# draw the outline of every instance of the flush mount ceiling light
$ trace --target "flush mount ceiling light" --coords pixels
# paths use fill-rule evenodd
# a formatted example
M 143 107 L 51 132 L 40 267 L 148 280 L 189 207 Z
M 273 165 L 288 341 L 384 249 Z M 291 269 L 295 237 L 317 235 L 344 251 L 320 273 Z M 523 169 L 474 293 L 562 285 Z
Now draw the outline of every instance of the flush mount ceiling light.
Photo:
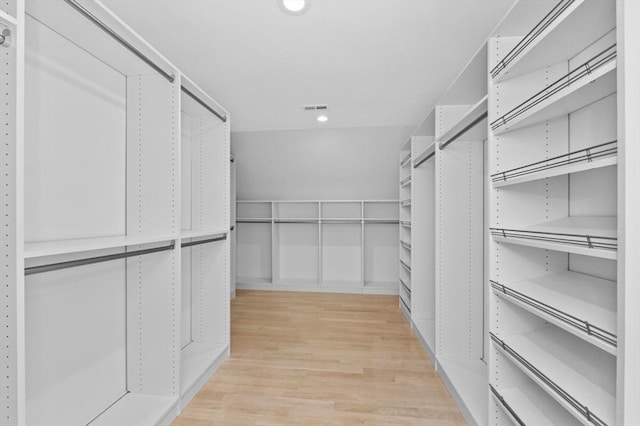
M 301 15 L 305 13 L 309 8 L 310 0 L 276 0 L 281 10 L 286 13 L 292 15 Z
M 317 117 L 317 121 L 323 123 L 328 121 L 328 117 L 325 115 L 320 115 Z

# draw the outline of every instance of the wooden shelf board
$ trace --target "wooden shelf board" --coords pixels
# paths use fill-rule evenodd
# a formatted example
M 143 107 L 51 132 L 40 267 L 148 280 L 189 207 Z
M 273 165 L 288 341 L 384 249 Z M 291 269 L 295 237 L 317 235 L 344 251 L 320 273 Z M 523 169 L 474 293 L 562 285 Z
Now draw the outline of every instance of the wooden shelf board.
M 537 385 L 530 381 L 523 382 L 517 387 L 513 387 L 498 391 L 516 414 L 526 425 L 547 426 L 561 425 L 568 426 L 578 426 L 582 424 L 551 398 Z M 500 407 L 504 407 L 496 397 L 492 394 Z M 505 413 L 510 417 L 510 413 L 505 409 Z
M 138 425 L 143 426 L 161 424 L 174 419 L 177 414 L 178 398 L 174 397 L 128 393 L 111 407 L 90 423 L 93 426 L 102 426 L 123 425 L 134 426 Z
M 571 234 L 587 236 L 586 235 L 611 238 L 617 238 L 617 218 L 612 216 L 593 217 L 583 216 L 572 216 L 548 222 L 518 229 L 523 231 L 548 233 L 555 234 Z M 497 235 L 492 235 L 495 241 L 500 242 L 578 254 L 615 260 L 617 257 L 617 251 L 597 248 L 590 248 L 557 242 L 542 241 L 512 237 L 505 237 Z
M 504 69 L 491 81 L 495 83 L 534 71 L 548 64 L 555 64 L 568 61 L 582 51 L 586 40 L 595 41 L 612 29 L 611 21 L 615 27 L 615 10 L 610 3 L 585 0 L 578 0 L 565 11 L 546 29 L 537 37 Z
M 494 188 L 498 188 L 518 184 L 559 176 L 607 167 L 617 165 L 617 156 L 600 158 L 599 158 L 589 162 L 582 162 L 553 168 L 533 173 L 518 177 L 510 178 L 504 181 L 499 181 L 492 184 Z
M 541 329 L 526 333 L 510 336 L 504 339 L 505 343 L 561 388 L 609 425 L 615 423 L 615 394 L 616 368 L 615 357 L 604 352 L 554 326 L 550 325 Z M 580 420 L 585 418 L 576 411 L 560 396 L 556 392 L 549 390 L 550 395 L 569 410 Z M 513 361 L 521 370 L 544 388 L 548 389 L 546 385 L 519 362 Z M 501 351 L 499 345 L 494 345 Z
M 174 235 L 165 235 L 163 236 L 119 236 L 88 238 L 80 239 L 61 240 L 45 242 L 26 243 L 24 253 L 25 259 L 31 259 L 50 256 L 81 253 L 98 250 L 121 248 L 143 245 L 161 243 L 167 243 L 177 239 Z
M 488 394 L 488 368 L 486 364 L 479 359 L 475 360 L 470 360 L 445 357 L 438 358 L 439 372 L 450 389 L 451 393 L 466 419 L 469 424 L 482 425 L 486 425 L 488 413 L 488 406 L 487 402 Z
M 570 271 L 565 271 L 504 285 L 551 307 L 585 321 L 594 326 L 600 327 L 611 333 L 616 334 L 617 326 L 617 287 L 616 282 Z M 550 322 L 614 355 L 617 347 L 606 343 L 589 335 L 585 332 L 575 328 L 562 321 L 508 295 L 496 289 L 492 289 L 495 294 L 508 300 L 536 315 Z
M 607 96 L 617 91 L 616 79 L 616 59 L 597 69 L 587 76 L 580 79 L 517 116 L 508 123 L 492 131 L 495 136 L 568 114 Z

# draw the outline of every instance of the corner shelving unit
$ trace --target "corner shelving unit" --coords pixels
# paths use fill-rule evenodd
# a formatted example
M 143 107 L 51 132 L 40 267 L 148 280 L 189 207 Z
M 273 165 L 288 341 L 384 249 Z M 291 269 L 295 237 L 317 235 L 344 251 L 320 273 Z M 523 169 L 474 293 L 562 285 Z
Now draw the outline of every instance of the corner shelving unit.
M 396 249 L 399 204 L 397 200 L 352 200 L 324 201 L 237 201 L 238 219 L 238 268 L 237 287 L 243 289 L 263 289 L 293 291 L 311 291 L 380 294 L 397 294 L 396 278 L 398 273 L 398 261 Z
M 230 241 L 228 237 L 230 218 L 230 165 L 229 159 L 230 121 L 227 114 L 218 104 L 192 82 L 183 75 L 181 97 L 181 204 L 182 208 L 181 217 L 181 340 L 180 386 L 181 406 L 185 406 L 211 376 L 229 353 L 230 331 Z
M 489 417 L 494 425 L 511 425 L 515 418 L 526 424 L 628 424 L 617 412 L 623 395 L 618 394 L 619 319 L 618 244 L 618 152 L 617 88 L 616 1 L 562 0 L 549 11 L 539 11 L 540 21 L 528 29 L 520 25 L 524 37 L 505 34 L 489 40 L 489 118 L 491 130 L 489 148 L 491 224 L 490 299 L 491 320 L 490 383 L 493 395 Z M 507 20 L 506 28 L 518 28 Z

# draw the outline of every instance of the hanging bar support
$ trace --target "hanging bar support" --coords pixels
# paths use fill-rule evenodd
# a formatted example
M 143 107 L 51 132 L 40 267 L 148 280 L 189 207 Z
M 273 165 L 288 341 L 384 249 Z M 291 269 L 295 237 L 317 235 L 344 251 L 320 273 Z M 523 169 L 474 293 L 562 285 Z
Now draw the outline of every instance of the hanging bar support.
M 485 112 L 479 116 L 466 126 L 450 138 L 448 140 L 444 141 L 439 144 L 439 149 L 442 150 L 448 145 L 456 140 L 465 133 L 479 123 L 488 117 L 488 112 Z
M 181 243 L 182 248 L 194 246 L 211 243 L 214 242 L 226 240 L 227 237 L 225 233 L 223 236 L 216 237 L 208 239 L 189 242 Z
M 65 269 L 99 263 L 127 258 L 136 256 L 140 256 L 165 251 L 173 250 L 175 246 L 175 241 L 172 241 L 169 245 L 147 249 L 138 250 L 108 255 L 99 256 L 88 258 L 62 262 L 30 267 L 26 267 L 24 270 L 25 276 L 48 272 Z
M 222 122 L 226 123 L 227 121 L 227 117 L 219 113 L 196 95 L 183 86 L 182 87 L 182 91 L 184 92 L 199 104 L 202 106 L 221 120 Z M 234 162 L 234 159 L 231 159 L 231 162 Z
M 69 5 L 107 34 L 160 74 L 172 83 L 175 81 L 175 74 L 166 71 L 143 53 L 123 38 L 103 22 L 75 0 L 63 0 Z

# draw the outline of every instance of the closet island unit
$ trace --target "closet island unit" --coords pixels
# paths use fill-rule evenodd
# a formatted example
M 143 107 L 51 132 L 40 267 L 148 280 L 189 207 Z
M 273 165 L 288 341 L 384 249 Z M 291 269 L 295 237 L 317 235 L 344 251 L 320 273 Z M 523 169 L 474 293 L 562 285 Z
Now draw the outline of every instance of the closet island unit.
M 243 289 L 330 292 L 377 294 L 399 294 L 395 281 L 398 274 L 397 254 L 398 228 L 398 201 L 391 200 L 341 201 L 243 201 L 237 201 L 237 234 L 238 266 L 237 288 Z
M 2 1 L 0 22 L 8 24 L 3 48 L 3 79 L 12 79 L 11 93 L 3 94 L 3 120 L 8 120 L 1 145 L 10 161 L 2 166 L 2 182 L 7 200 L 3 238 L 2 292 L 3 303 L 1 424 L 27 425 L 52 424 L 131 425 L 169 424 L 229 352 L 229 114 L 101 3 L 93 0 Z
M 400 156 L 412 155 L 410 236 L 411 244 L 411 324 L 469 423 L 498 425 L 561 424 L 610 425 L 639 423 L 640 343 L 637 303 L 640 297 L 635 281 L 638 276 L 638 245 L 631 232 L 637 231 L 638 169 L 624 166 L 637 154 L 638 122 L 640 86 L 638 44 L 640 33 L 632 24 L 640 15 L 638 2 L 603 0 L 520 1 L 516 4 L 418 128 Z M 407 282 L 401 272 L 400 283 Z

